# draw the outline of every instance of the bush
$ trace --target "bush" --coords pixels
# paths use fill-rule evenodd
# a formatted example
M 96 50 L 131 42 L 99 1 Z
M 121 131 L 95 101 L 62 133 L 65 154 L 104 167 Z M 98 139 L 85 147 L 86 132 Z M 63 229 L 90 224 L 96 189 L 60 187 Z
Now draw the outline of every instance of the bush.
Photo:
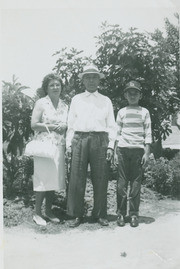
M 24 156 L 18 156 L 13 159 L 13 163 L 12 160 L 10 164 L 11 171 L 9 171 L 7 167 L 4 164 L 3 171 L 3 190 L 4 198 L 14 198 L 17 196 L 23 196 L 26 201 L 30 198 L 28 197 L 32 195 L 32 180 L 31 180 L 33 172 L 33 162 L 32 158 Z
M 173 196 L 178 198 L 179 200 L 180 198 L 180 152 L 178 152 L 174 158 L 170 161 L 170 166 L 172 167 L 173 173 L 173 183 L 172 187 L 171 192 Z
M 166 148 L 167 149 L 162 149 L 162 157 L 167 158 L 169 160 L 173 159 L 175 156 L 179 151 L 178 149 L 174 149 Z
M 24 148 L 26 142 L 32 134 L 30 123 L 32 110 L 34 103 L 27 98 L 21 91 L 22 90 L 28 88 L 25 86 L 21 86 L 21 84 L 17 82 L 17 80 L 14 76 L 12 83 L 7 82 L 3 82 L 2 95 L 2 106 L 3 128 L 3 185 L 4 197 L 13 197 L 20 194 L 21 196 L 26 195 L 30 189 L 31 184 L 30 182 L 32 170 L 32 160 L 26 157 L 22 157 L 23 152 Z
M 144 175 L 145 179 L 145 182 L 146 186 L 162 194 L 162 195 L 166 195 L 177 198 L 180 198 L 180 153 L 179 153 L 170 161 L 167 159 L 162 157 L 156 160 L 152 159 L 149 163 Z

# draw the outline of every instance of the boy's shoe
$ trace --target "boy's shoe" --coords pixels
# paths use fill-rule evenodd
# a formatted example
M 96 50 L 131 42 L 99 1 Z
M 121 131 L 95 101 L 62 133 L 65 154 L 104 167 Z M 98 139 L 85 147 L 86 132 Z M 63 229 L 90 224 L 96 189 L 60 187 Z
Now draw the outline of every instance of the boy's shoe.
M 135 216 L 131 216 L 130 221 L 130 226 L 133 227 L 137 227 L 139 225 L 139 221 L 138 216 L 134 215 Z
M 124 216 L 120 214 L 119 216 L 118 214 L 117 221 L 117 225 L 121 227 L 125 226 L 125 223 Z
M 80 218 L 78 217 L 74 219 L 69 225 L 69 227 L 74 228 L 79 226 L 82 222 L 82 218 Z
M 97 222 L 102 226 L 108 226 L 109 224 L 108 220 L 104 218 L 98 218 Z
M 34 215 L 33 217 L 33 221 L 38 225 L 45 226 L 47 225 L 46 221 L 41 217 L 38 215 Z

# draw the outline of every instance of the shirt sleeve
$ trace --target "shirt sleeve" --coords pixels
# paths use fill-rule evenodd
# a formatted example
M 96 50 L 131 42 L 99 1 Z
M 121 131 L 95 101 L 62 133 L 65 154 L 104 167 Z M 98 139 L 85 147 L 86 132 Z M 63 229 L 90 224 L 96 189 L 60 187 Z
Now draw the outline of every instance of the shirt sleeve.
M 151 124 L 151 120 L 150 115 L 148 110 L 146 113 L 144 124 L 145 138 L 145 144 L 151 144 L 152 142 L 152 135 Z
M 71 146 L 71 142 L 74 135 L 74 124 L 76 115 L 75 112 L 75 103 L 74 99 L 72 99 L 71 104 L 69 110 L 68 117 L 67 121 L 68 127 L 66 138 L 66 146 L 67 148 Z
M 121 135 L 122 130 L 122 126 L 123 122 L 122 124 L 122 119 L 120 111 L 119 110 L 116 118 L 116 121 L 117 130 L 116 135 L 116 140 L 120 141 L 119 140 L 119 139 Z
M 113 108 L 112 103 L 110 99 L 108 99 L 109 101 L 109 106 L 107 118 L 107 128 L 109 136 L 109 142 L 108 147 L 113 149 L 114 147 L 115 140 L 116 138 L 116 134 L 117 130 L 115 121 Z

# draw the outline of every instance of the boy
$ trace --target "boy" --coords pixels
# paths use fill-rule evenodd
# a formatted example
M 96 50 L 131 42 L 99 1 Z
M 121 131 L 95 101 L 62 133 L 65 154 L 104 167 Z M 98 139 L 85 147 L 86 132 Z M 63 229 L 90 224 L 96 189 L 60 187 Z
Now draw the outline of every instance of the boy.
M 125 218 L 127 211 L 127 194 L 128 182 L 130 182 L 129 203 L 129 209 L 130 223 L 131 227 L 137 227 L 139 223 L 138 217 L 140 201 L 140 193 L 142 177 L 142 172 L 143 168 L 146 164 L 149 158 L 150 150 L 150 145 L 152 141 L 151 134 L 151 122 L 149 112 L 146 108 L 139 106 L 139 101 L 142 97 L 141 87 L 139 83 L 135 81 L 130 81 L 126 86 L 124 91 L 124 95 L 128 102 L 128 106 L 125 107 L 119 110 L 116 121 L 118 128 L 116 153 L 115 160 L 118 164 L 117 198 L 117 224 L 121 227 L 125 225 Z

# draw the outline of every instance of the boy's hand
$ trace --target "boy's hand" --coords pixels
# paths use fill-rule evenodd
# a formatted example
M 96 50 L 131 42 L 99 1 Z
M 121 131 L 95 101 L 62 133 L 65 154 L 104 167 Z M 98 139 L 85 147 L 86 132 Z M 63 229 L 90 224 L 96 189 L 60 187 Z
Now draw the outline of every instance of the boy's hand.
M 118 166 L 118 156 L 116 152 L 114 155 L 114 165 L 117 166 Z
M 145 168 L 145 166 L 146 166 L 149 159 L 149 154 L 148 153 L 144 153 L 144 155 L 143 155 L 141 163 L 143 168 Z

